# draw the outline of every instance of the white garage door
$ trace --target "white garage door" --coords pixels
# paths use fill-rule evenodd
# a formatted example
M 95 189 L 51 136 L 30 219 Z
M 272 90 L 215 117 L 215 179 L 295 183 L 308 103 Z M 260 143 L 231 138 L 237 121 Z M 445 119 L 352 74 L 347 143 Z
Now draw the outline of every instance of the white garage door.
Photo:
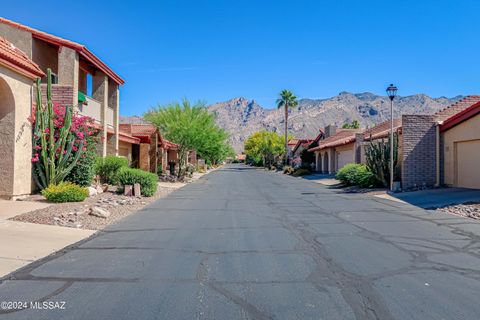
M 341 169 L 344 166 L 349 163 L 353 163 L 354 162 L 353 158 L 354 152 L 353 154 L 353 150 L 347 150 L 345 151 L 340 151 L 337 155 L 337 171 Z
M 470 141 L 456 142 L 456 170 L 457 178 L 456 183 L 458 187 L 471 188 L 480 189 L 480 170 L 479 166 L 480 162 L 480 140 L 474 140 Z

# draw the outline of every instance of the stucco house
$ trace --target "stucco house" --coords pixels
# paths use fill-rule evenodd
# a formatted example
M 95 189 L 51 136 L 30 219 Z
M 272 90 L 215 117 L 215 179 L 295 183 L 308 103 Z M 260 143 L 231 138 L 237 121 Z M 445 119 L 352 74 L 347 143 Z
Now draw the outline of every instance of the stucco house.
M 313 139 L 297 139 L 297 144 L 293 147 L 291 156 L 292 158 L 292 164 L 294 165 L 298 164 L 307 165 L 303 163 L 301 163 L 301 156 L 304 150 L 310 151 L 307 149 L 310 149 L 318 146 L 319 141 L 325 137 L 324 133 L 320 128 L 318 135 Z M 311 165 L 314 166 L 315 164 L 313 160 L 312 161 Z M 316 156 L 314 155 L 311 157 L 313 158 Z
M 365 148 L 369 146 L 370 142 L 374 142 L 380 140 L 389 141 L 391 126 L 390 120 L 388 120 L 369 128 L 368 128 L 361 132 L 356 134 L 356 163 L 366 163 L 365 152 Z M 395 118 L 393 122 L 393 128 L 394 132 L 398 137 L 398 160 L 400 164 L 403 157 L 403 150 L 402 127 L 402 118 Z
M 315 153 L 315 171 L 323 173 L 335 173 L 344 166 L 349 163 L 356 163 L 356 134 L 363 131 L 360 129 L 339 129 L 333 125 L 329 125 L 324 129 L 325 138 L 319 141 L 318 146 L 309 149 L 309 151 Z
M 119 130 L 119 88 L 125 81 L 96 56 L 84 45 L 52 35 L 0 17 L 0 34 L 2 49 L 0 76 L 0 83 L 2 95 L 0 124 L 2 133 L 1 142 L 5 150 L 12 150 L 12 153 L 3 152 L 0 159 L 1 165 L 0 171 L 7 174 L 2 176 L 13 184 L 1 186 L 0 196 L 10 198 L 28 194 L 32 192 L 31 171 L 31 129 L 27 121 L 35 104 L 34 83 L 35 78 L 41 78 L 43 95 L 46 96 L 46 69 L 51 69 L 53 73 L 52 97 L 54 102 L 63 105 L 73 105 L 79 113 L 93 118 L 100 131 L 99 155 L 119 155 L 122 144 L 136 144 L 139 140 Z
M 287 145 L 287 163 L 290 164 L 292 163 L 293 157 L 293 149 L 299 140 L 295 138 L 293 139 L 288 140 Z
M 440 123 L 440 147 L 443 152 L 440 160 L 441 174 L 441 182 L 446 185 L 451 186 L 480 189 L 480 100 L 460 112 Z
M 152 124 L 120 124 L 120 133 L 124 133 L 140 140 L 137 144 L 126 145 L 121 154 L 129 159 L 131 166 L 155 173 L 159 172 L 160 168 L 163 173 L 169 168 L 169 163 L 174 163 L 177 168 L 178 166 L 178 145 L 175 144 L 163 138 L 157 127 Z M 196 164 L 196 154 L 194 151 L 189 153 L 189 163 Z
M 402 115 L 402 142 L 403 146 L 402 165 L 402 189 L 406 190 L 443 185 L 470 188 L 480 188 L 480 171 L 474 164 L 480 163 L 479 147 L 480 143 L 480 132 L 478 112 L 478 105 L 480 101 L 480 96 L 467 96 L 454 104 L 432 115 Z
M 27 119 L 31 115 L 32 105 L 32 88 L 34 80 L 39 77 L 43 77 L 44 73 L 37 64 L 32 61 L 27 54 L 19 49 L 6 39 L 0 35 L 0 150 L 0 174 L 1 178 L 0 189 L 0 198 L 9 198 L 29 194 L 31 190 L 31 166 L 32 144 L 31 128 Z
M 4 18 L 0 18 L 0 35 L 26 54 L 44 73 L 49 67 L 53 73 L 53 82 L 52 95 L 55 103 L 75 106 L 80 114 L 93 117 L 101 130 L 100 134 L 102 138 L 98 149 L 99 155 L 119 155 L 119 142 L 124 136 L 119 135 L 119 118 L 120 108 L 119 101 L 120 87 L 125 81 L 84 45 L 38 30 Z M 44 75 L 41 82 L 45 84 L 47 79 Z

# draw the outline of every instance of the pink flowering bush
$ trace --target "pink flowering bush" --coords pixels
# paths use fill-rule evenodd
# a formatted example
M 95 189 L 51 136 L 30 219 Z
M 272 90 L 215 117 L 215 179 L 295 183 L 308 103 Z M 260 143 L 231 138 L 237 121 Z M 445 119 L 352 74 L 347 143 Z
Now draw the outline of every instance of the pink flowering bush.
M 32 146 L 33 150 L 32 163 L 34 164 L 35 180 L 39 188 L 43 190 L 50 185 L 56 185 L 64 180 L 82 157 L 82 155 L 87 149 L 88 144 L 87 139 L 95 134 L 96 131 L 93 126 L 93 119 L 75 114 L 72 106 L 62 106 L 53 104 L 51 96 L 51 71 L 48 69 L 47 98 L 47 102 L 43 106 L 41 92 L 40 79 L 37 79 L 37 106 L 34 113 L 34 117 L 29 120 L 32 122 L 33 129 Z

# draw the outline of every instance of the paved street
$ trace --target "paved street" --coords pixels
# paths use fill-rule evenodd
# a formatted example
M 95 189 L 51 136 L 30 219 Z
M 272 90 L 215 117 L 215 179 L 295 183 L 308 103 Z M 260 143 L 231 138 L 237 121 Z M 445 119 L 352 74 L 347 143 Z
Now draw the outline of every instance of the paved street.
M 0 315 L 2 319 L 288 319 L 478 319 L 480 314 L 480 223 L 453 216 L 436 214 L 406 204 L 355 194 L 344 194 L 309 181 L 239 165 L 230 165 L 210 174 L 114 225 L 91 239 L 18 272 L 0 285 L 0 300 L 15 301 L 65 301 L 65 310 L 24 310 Z

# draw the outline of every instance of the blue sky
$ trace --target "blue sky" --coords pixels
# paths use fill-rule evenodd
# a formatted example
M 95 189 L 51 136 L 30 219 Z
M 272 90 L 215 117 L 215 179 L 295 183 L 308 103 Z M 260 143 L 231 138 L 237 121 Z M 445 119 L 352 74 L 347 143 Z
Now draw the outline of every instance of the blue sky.
M 400 95 L 423 93 L 433 96 L 451 96 L 480 92 L 480 50 L 478 14 L 480 10 L 480 1 L 466 0 L 379 1 L 235 0 L 214 0 L 104 1 L 24 1 L 4 1 L 0 15 L 42 30 L 85 44 L 127 81 L 121 92 L 121 108 L 124 115 L 141 114 L 151 106 L 180 100 L 184 97 L 194 100 L 200 99 L 212 103 L 239 96 L 257 100 L 264 107 L 274 107 L 276 95 L 283 88 L 290 88 L 301 98 L 323 98 L 335 95 L 342 91 L 383 93 L 390 81 L 398 85 Z

